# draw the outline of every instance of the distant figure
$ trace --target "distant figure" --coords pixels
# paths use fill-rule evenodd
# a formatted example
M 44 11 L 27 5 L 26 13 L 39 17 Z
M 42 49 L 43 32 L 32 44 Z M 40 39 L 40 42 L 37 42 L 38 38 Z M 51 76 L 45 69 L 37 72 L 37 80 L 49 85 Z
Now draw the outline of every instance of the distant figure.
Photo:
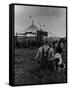
M 64 47 L 64 43 L 62 41 L 60 44 L 61 49 L 62 48 Z
M 52 42 L 50 42 L 49 46 L 53 48 L 54 47 Z
M 56 41 L 55 45 L 55 49 L 58 45 L 58 44 Z

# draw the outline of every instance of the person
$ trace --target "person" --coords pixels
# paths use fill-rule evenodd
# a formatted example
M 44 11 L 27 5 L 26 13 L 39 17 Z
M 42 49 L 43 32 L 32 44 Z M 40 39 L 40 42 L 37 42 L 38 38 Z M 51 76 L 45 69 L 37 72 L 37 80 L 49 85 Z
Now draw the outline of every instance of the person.
M 37 63 L 38 67 L 33 67 L 33 69 L 28 72 L 31 74 L 33 74 L 34 78 L 36 78 L 39 83 L 42 83 L 42 79 L 43 79 L 48 76 L 46 75 L 49 74 L 53 80 L 53 78 L 54 64 L 54 49 L 53 48 L 49 46 L 49 42 L 48 38 L 44 38 L 46 39 L 43 39 L 43 43 L 40 48 L 39 48 L 35 57 L 33 60 L 35 60 L 38 64 Z
M 55 55 L 54 59 L 55 59 L 56 70 L 60 71 L 60 70 L 65 68 L 65 65 L 62 61 L 62 49 L 59 45 L 57 48 L 56 46 L 55 53 L 56 51 Z
M 53 68 L 53 62 L 52 64 L 54 57 L 54 49 L 53 48 L 49 46 L 49 40 L 47 38 L 43 40 L 44 44 L 44 45 L 39 48 L 37 54 L 36 53 L 36 58 L 34 59 L 38 60 L 36 61 L 40 63 L 40 67 L 38 68 L 41 70 L 46 70 L 46 68 L 49 68 L 51 71 Z
M 64 43 L 62 42 L 60 42 L 60 47 L 63 48 L 64 47 Z

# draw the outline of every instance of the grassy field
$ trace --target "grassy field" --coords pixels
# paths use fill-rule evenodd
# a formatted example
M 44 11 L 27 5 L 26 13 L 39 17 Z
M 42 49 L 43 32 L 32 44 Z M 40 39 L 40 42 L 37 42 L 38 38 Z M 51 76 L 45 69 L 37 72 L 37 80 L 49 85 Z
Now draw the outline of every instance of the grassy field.
M 20 48 L 22 49 L 15 49 L 15 85 L 19 85 L 34 84 L 43 84 L 47 83 L 45 84 L 54 83 L 59 83 L 64 82 L 65 84 L 66 80 L 66 69 L 59 72 L 58 71 L 54 71 L 52 74 L 49 70 L 46 69 L 46 71 L 44 74 L 43 72 L 44 76 L 43 74 L 43 78 L 39 79 L 35 74 L 36 73 L 32 73 L 36 71 L 33 70 L 39 67 L 39 64 L 35 61 L 32 60 L 32 58 L 35 58 L 37 51 L 37 49 L 30 49 L 26 48 L 28 49 L 24 48 Z M 63 61 L 66 65 L 66 49 L 64 49 L 63 56 Z

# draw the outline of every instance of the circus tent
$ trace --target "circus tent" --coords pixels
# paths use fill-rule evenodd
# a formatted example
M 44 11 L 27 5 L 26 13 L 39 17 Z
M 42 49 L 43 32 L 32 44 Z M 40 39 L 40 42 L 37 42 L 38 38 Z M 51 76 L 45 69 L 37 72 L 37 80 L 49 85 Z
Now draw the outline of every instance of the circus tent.
M 27 36 L 29 36 L 34 37 L 37 33 L 38 30 L 39 32 L 40 28 L 35 25 L 33 20 L 32 23 L 28 28 L 26 28 L 25 32 Z

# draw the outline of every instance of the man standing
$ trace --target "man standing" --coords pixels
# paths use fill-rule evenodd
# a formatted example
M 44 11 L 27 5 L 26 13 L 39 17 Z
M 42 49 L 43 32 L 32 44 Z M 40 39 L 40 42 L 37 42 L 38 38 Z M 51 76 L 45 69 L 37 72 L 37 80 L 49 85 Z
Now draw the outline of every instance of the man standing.
M 47 38 L 43 40 L 44 44 L 44 45 L 39 48 L 36 56 L 36 60 L 40 63 L 40 68 L 39 66 L 38 71 L 42 70 L 45 71 L 46 69 L 47 68 L 51 70 L 53 69 L 53 62 L 52 64 L 54 57 L 54 52 L 53 48 L 49 46 L 49 40 Z
M 54 60 L 54 52 L 53 48 L 49 46 L 49 40 L 47 38 L 43 40 L 44 44 L 45 45 L 43 45 L 39 48 L 35 59 L 39 64 L 38 68 L 34 69 L 33 72 L 34 76 L 36 77 L 39 82 L 41 82 L 41 80 L 42 78 L 45 82 L 45 78 L 47 78 L 47 74 L 48 72 L 52 75 L 50 76 L 54 75 L 52 73 L 54 69 L 53 66 L 54 68 L 53 60 L 54 62 L 53 58 Z

